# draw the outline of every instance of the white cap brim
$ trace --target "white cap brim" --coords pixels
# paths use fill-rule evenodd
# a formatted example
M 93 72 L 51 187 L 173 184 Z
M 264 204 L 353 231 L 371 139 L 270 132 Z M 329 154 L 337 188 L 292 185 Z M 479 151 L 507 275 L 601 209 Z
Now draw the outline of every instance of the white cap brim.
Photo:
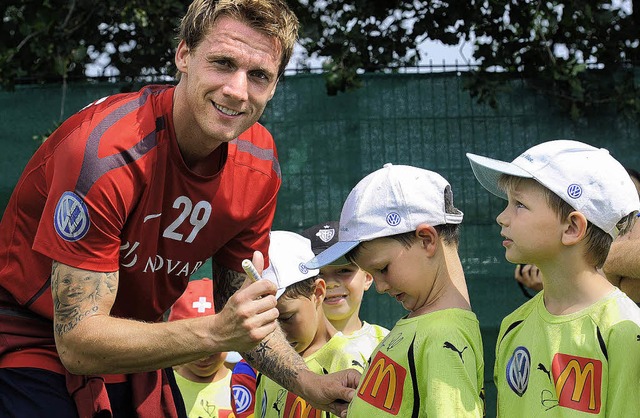
M 360 241 L 339 241 L 320 253 L 315 257 L 304 264 L 309 269 L 317 269 L 332 263 L 333 262 L 346 254 L 360 243 Z
M 529 178 L 535 178 L 530 173 L 512 163 L 507 162 L 473 154 L 467 153 L 466 155 L 469 160 L 475 176 L 481 185 L 493 194 L 503 199 L 507 199 L 506 193 L 500 188 L 498 184 L 500 176 L 504 174 L 518 177 Z

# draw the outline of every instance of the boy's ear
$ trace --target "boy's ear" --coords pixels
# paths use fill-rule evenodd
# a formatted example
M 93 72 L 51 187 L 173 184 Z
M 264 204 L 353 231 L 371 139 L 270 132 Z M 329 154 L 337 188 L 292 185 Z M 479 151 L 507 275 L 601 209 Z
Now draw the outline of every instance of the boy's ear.
M 439 235 L 435 228 L 428 224 L 424 223 L 419 225 L 416 229 L 415 234 L 421 245 L 427 252 L 427 256 L 432 256 L 435 252 L 437 248 L 439 241 Z
M 326 295 L 326 282 L 321 278 L 316 278 L 315 283 L 314 295 L 316 299 L 316 302 L 317 306 L 321 306 L 324 299 Z
M 586 235 L 588 223 L 587 219 L 581 212 L 573 211 L 567 217 L 563 225 L 564 228 L 562 234 L 562 243 L 567 246 L 576 244 L 582 240 Z
M 373 282 L 373 278 L 371 274 L 363 270 L 361 271 L 365 274 L 364 289 L 366 291 L 369 289 Z

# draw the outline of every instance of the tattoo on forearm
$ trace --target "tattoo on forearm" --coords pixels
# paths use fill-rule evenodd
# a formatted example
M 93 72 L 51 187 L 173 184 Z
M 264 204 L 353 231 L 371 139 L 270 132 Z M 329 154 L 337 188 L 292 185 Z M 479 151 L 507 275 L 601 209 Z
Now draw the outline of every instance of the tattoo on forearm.
M 258 344 L 251 352 L 243 353 L 243 357 L 254 367 L 288 390 L 292 390 L 295 386 L 296 381 L 298 377 L 298 369 L 306 366 L 301 357 L 290 347 L 281 331 L 277 330 L 272 336 L 266 340 Z
M 55 333 L 60 336 L 71 331 L 84 319 L 98 312 L 100 302 L 106 297 L 114 297 L 117 290 L 117 276 L 116 272 L 108 273 L 94 272 L 72 269 L 54 261 L 52 268 L 51 283 L 54 311 Z
M 220 312 L 223 308 L 227 301 L 241 286 L 246 278 L 246 274 L 233 271 L 216 263 L 215 261 L 212 261 L 212 274 L 215 285 L 214 289 L 214 304 L 216 312 Z

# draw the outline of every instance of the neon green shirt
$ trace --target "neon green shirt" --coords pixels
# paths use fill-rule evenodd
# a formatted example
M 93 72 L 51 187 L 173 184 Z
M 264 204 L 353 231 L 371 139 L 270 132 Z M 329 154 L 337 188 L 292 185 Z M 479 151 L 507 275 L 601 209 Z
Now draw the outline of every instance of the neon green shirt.
M 254 417 L 277 418 L 285 417 L 290 418 L 302 417 L 306 418 L 335 417 L 331 414 L 314 408 L 303 399 L 283 388 L 275 382 L 263 375 L 258 373 Z M 338 332 L 323 346 L 317 351 L 304 359 L 310 370 L 319 374 L 326 374 L 350 368 L 354 368 L 362 373 L 363 369 L 360 365 L 362 354 L 342 333 Z
M 184 378 L 176 372 L 174 374 L 185 404 L 187 414 L 189 418 L 225 418 L 232 416 L 230 383 L 231 381 L 231 370 L 228 370 L 227 375 L 222 379 L 218 381 L 209 383 L 202 383 L 194 382 Z
M 498 338 L 494 376 L 498 394 L 498 417 L 519 417 L 569 418 L 578 417 L 632 417 L 640 415 L 640 397 L 637 392 L 640 380 L 640 308 L 618 289 L 591 306 L 573 314 L 557 316 L 550 314 L 544 306 L 542 291 L 503 320 Z
M 398 321 L 394 327 L 372 355 L 371 363 L 361 378 L 356 394 L 348 409 L 348 418 L 368 418 L 398 416 L 403 418 L 434 417 L 451 418 L 482 417 L 484 413 L 484 368 L 482 342 L 478 320 L 473 312 L 460 309 L 446 309 L 410 318 L 404 318 Z

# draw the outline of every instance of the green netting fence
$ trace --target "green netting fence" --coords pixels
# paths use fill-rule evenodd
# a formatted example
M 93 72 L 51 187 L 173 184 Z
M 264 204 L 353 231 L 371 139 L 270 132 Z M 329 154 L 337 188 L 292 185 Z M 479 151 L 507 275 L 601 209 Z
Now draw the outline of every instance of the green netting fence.
M 497 110 L 478 103 L 463 88 L 465 73 L 371 75 L 363 77 L 365 86 L 354 92 L 329 97 L 325 94 L 323 76 L 314 74 L 287 76 L 282 80 L 262 119 L 276 139 L 283 177 L 274 228 L 299 232 L 323 220 L 338 219 L 343 201 L 353 186 L 363 177 L 388 162 L 414 165 L 439 172 L 452 183 L 456 205 L 465 213 L 460 246 L 460 254 L 468 282 L 473 307 L 480 320 L 485 347 L 487 401 L 487 416 L 495 416 L 495 390 L 492 381 L 495 342 L 501 318 L 526 300 L 513 279 L 513 266 L 506 262 L 495 218 L 504 203 L 486 192 L 475 180 L 464 153 L 469 152 L 510 160 L 533 144 L 552 139 L 576 139 L 606 148 L 626 166 L 640 168 L 640 153 L 636 151 L 640 136 L 639 124 L 605 109 L 595 116 L 573 121 L 555 107 L 553 103 L 530 89 L 520 80 L 505 81 L 506 91 L 499 96 Z M 0 208 L 4 206 L 26 162 L 39 143 L 31 138 L 52 128 L 60 113 L 61 85 L 19 86 L 15 92 L 0 92 Z M 65 101 L 66 117 L 96 99 L 131 87 L 120 83 L 79 83 L 69 85 Z M 394 300 L 371 289 L 365 296 L 361 315 L 365 320 L 390 327 L 406 313 Z M 210 276 L 210 266 L 206 265 L 197 273 L 197 277 Z

